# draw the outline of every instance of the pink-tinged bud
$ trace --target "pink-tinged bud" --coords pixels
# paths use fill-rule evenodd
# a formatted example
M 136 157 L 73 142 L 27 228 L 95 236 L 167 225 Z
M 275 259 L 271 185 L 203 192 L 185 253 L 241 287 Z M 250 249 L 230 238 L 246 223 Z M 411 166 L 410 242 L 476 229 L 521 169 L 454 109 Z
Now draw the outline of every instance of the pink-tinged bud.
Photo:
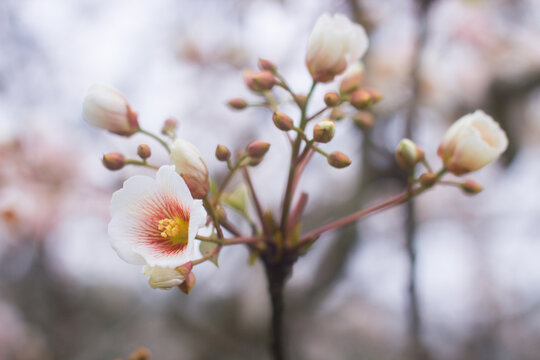
M 235 98 L 228 101 L 228 105 L 232 108 L 237 110 L 241 110 L 245 109 L 248 105 L 248 104 L 244 99 L 240 98 Z
M 421 185 L 426 188 L 428 188 L 432 186 L 437 182 L 438 178 L 436 174 L 429 172 L 421 175 L 419 180 Z
M 373 89 L 365 89 L 369 94 L 371 98 L 373 104 L 377 103 L 381 101 L 383 97 L 381 93 Z
M 140 347 L 137 349 L 130 355 L 129 360 L 149 360 L 151 359 L 151 355 L 150 351 L 146 348 L 144 347 Z
M 277 68 L 275 64 L 268 60 L 264 59 L 259 59 L 258 64 L 259 68 L 262 70 L 264 70 L 272 72 L 274 75 L 276 72 Z
M 457 175 L 461 175 L 481 168 L 495 160 L 505 151 L 508 145 L 508 140 L 506 135 L 497 122 L 491 117 L 479 109 L 473 113 L 465 115 L 458 120 L 448 129 L 443 138 L 438 150 L 438 154 L 441 158 L 447 170 Z
M 296 94 L 295 99 L 294 99 L 296 103 L 300 108 L 304 108 L 306 104 L 307 98 L 308 97 L 304 94 Z
M 94 84 L 88 91 L 83 103 L 83 119 L 92 125 L 109 131 L 115 134 L 128 137 L 139 131 L 138 116 L 133 112 L 126 99 L 120 92 L 108 86 L 99 84 Z
M 362 130 L 366 131 L 372 128 L 374 124 L 374 116 L 370 112 L 364 111 L 358 111 L 353 115 L 352 119 L 355 125 Z
M 473 180 L 470 179 L 466 179 L 461 185 L 462 190 L 466 193 L 469 194 L 476 194 L 480 193 L 483 189 L 483 187 L 477 182 Z
M 186 275 L 185 281 L 181 284 L 177 286 L 183 293 L 188 294 L 190 293 L 196 282 L 196 280 L 195 276 L 192 271 Z
M 336 127 L 334 121 L 327 119 L 319 121 L 314 127 L 313 130 L 313 139 L 317 142 L 323 143 L 327 143 L 331 141 L 334 136 Z
M 254 157 L 256 158 L 250 157 L 249 160 L 248 165 L 252 167 L 254 167 L 260 164 L 264 159 L 264 157 Z
M 358 62 L 355 63 L 350 65 L 346 71 L 342 80 L 340 84 L 339 89 L 340 94 L 345 95 L 349 94 L 361 88 L 364 72 L 364 68 L 362 64 Z
M 271 71 L 267 71 L 255 72 L 251 70 L 244 70 L 243 72 L 244 80 L 249 89 L 256 92 L 260 92 L 270 90 L 272 89 L 276 82 L 275 78 Z
M 231 153 L 229 149 L 225 146 L 220 144 L 220 145 L 217 146 L 215 154 L 217 159 L 220 161 L 228 161 L 231 157 Z
M 125 156 L 120 153 L 113 152 L 115 153 L 109 153 L 104 155 L 102 161 L 103 165 L 108 169 L 112 171 L 118 170 L 122 169 L 125 165 Z
M 357 90 L 352 93 L 349 101 L 351 105 L 360 110 L 365 109 L 369 107 L 374 103 L 370 94 L 367 90 Z
M 170 118 L 166 120 L 165 121 L 160 132 L 164 135 L 172 137 L 175 137 L 176 131 L 178 126 L 178 122 L 174 118 Z
M 341 120 L 345 117 L 345 113 L 343 109 L 340 107 L 337 107 L 333 108 L 329 116 L 330 119 L 337 121 Z
M 192 271 L 193 265 L 192 261 L 189 261 L 180 266 L 176 268 L 177 271 L 184 276 L 186 276 Z
M 272 117 L 274 123 L 277 128 L 284 131 L 288 131 L 292 129 L 293 129 L 294 126 L 293 121 L 289 116 L 283 113 L 278 112 L 274 112 L 273 116 Z
M 321 82 L 328 82 L 333 80 L 335 76 L 343 73 L 349 64 L 358 61 L 364 54 L 368 47 L 368 39 L 365 31 L 363 27 L 357 24 L 352 23 L 348 18 L 341 14 L 337 14 L 332 17 L 328 14 L 322 14 L 318 19 L 312 31 L 308 41 L 308 46 L 306 56 L 306 64 L 314 80 Z
M 329 165 L 336 168 L 344 168 L 350 165 L 351 161 L 349 157 L 343 153 L 341 152 L 333 152 L 328 156 L 327 160 Z
M 138 146 L 137 151 L 138 156 L 145 160 L 151 156 L 151 148 L 146 144 L 142 144 Z
M 324 97 L 324 101 L 327 106 L 332 108 L 338 105 L 340 101 L 340 99 L 339 95 L 335 92 L 327 92 Z
M 182 139 L 176 139 L 171 146 L 171 160 L 176 169 L 176 171 L 185 181 L 190 191 L 193 198 L 197 199 L 201 199 L 208 193 L 209 187 L 208 169 L 207 168 L 198 149 L 192 144 Z
M 248 144 L 248 145 L 246 149 L 250 157 L 255 158 L 260 158 L 264 156 L 270 148 L 270 144 L 261 140 L 256 140 Z
M 402 139 L 398 145 L 397 149 L 395 153 L 395 157 L 398 164 L 401 168 L 407 171 L 411 171 L 415 167 L 417 163 L 423 160 L 424 156 L 423 150 L 418 147 L 412 140 L 408 139 Z

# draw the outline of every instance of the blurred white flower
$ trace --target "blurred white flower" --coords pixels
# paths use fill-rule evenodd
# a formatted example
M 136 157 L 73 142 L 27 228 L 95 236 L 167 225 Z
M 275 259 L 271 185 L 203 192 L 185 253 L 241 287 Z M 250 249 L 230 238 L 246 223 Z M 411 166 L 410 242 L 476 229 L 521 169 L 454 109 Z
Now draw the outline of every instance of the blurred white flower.
M 125 181 L 123 188 L 115 192 L 112 197 L 110 210 L 111 218 L 108 229 L 112 245 L 122 259 L 129 263 L 153 266 L 170 267 L 177 267 L 191 260 L 194 253 L 194 240 L 198 230 L 204 225 L 206 218 L 206 213 L 200 200 L 193 200 L 188 188 L 183 180 L 176 172 L 174 166 L 167 165 L 161 167 L 158 171 L 155 179 L 147 176 L 134 176 Z
M 130 136 L 139 130 L 139 126 L 136 113 L 132 111 L 125 97 L 118 91 L 106 85 L 96 84 L 90 87 L 83 103 L 83 116 L 84 120 L 96 127 L 105 129 L 113 133 L 124 136 Z
M 336 13 L 333 17 L 328 14 L 323 14 L 318 19 L 309 37 L 306 58 L 306 64 L 314 80 L 321 82 L 327 82 L 332 81 L 335 76 L 344 72 L 347 67 L 347 65 L 359 60 L 367 50 L 369 42 L 367 35 L 364 29 L 361 25 L 352 23 L 346 16 Z
M 145 265 L 143 269 L 143 273 L 149 277 L 148 282 L 151 287 L 155 289 L 169 289 L 175 286 L 177 286 L 183 283 L 185 279 L 184 275 L 174 268 L 155 266 L 151 266 Z
M 457 175 L 477 170 L 497 159 L 506 149 L 508 145 L 508 140 L 506 135 L 497 122 L 491 117 L 479 109 L 473 113 L 465 115 L 455 122 L 446 132 L 439 147 L 438 152 L 448 170 Z
M 171 160 L 176 169 L 177 173 L 180 174 L 186 183 L 193 197 L 199 199 L 203 197 L 207 194 L 209 187 L 208 170 L 200 152 L 194 145 L 182 139 L 176 139 L 171 147 Z

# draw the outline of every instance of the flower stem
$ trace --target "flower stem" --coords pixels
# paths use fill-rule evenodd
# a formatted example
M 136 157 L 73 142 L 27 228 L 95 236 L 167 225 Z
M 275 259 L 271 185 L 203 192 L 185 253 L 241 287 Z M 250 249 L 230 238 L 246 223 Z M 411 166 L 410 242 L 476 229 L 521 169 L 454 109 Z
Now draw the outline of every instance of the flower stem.
M 142 166 L 156 170 L 160 169 L 159 168 L 158 166 L 152 165 L 146 162 L 147 161 L 142 161 L 130 159 L 127 159 L 125 162 L 126 165 Z
M 158 136 L 148 131 L 141 128 L 140 127 L 139 132 L 151 137 L 160 143 L 167 151 L 169 153 L 171 152 L 169 147 L 167 143 L 162 139 Z

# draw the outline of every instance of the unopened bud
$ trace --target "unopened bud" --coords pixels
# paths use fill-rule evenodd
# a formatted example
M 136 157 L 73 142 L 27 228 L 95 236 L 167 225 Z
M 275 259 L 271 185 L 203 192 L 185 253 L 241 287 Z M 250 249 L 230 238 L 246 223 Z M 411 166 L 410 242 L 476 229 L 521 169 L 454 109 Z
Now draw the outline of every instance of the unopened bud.
M 260 140 L 256 140 L 248 144 L 248 145 L 246 149 L 250 157 L 255 158 L 260 158 L 264 156 L 269 149 L 271 145 L 267 142 Z
M 297 104 L 300 108 L 304 108 L 305 105 L 307 100 L 307 96 L 303 94 L 296 94 L 295 99 L 294 99 Z
M 237 110 L 241 110 L 246 108 L 248 105 L 246 101 L 244 99 L 240 98 L 235 98 L 230 100 L 229 100 L 227 104 L 232 108 Z
M 349 157 L 343 153 L 341 152 L 333 152 L 328 156 L 327 160 L 329 165 L 336 168 L 344 168 L 350 165 L 351 161 Z
M 325 94 L 324 99 L 325 104 L 329 107 L 334 107 L 338 105 L 340 101 L 340 99 L 339 95 L 335 92 L 329 92 Z
M 339 88 L 340 94 L 344 95 L 349 94 L 359 89 L 361 85 L 363 77 L 364 71 L 363 65 L 359 63 L 354 63 L 356 64 L 350 66 L 348 70 L 345 73 L 343 79 L 340 84 Z
M 163 135 L 167 135 L 170 136 L 175 134 L 178 124 L 176 120 L 172 118 L 168 118 L 164 123 L 162 127 L 161 132 Z
M 345 113 L 343 109 L 340 107 L 334 107 L 329 115 L 330 119 L 338 121 L 341 120 L 345 117 Z
M 429 172 L 421 175 L 419 180 L 421 185 L 426 188 L 428 188 L 432 186 L 436 183 L 438 179 L 437 175 L 431 172 Z
M 250 70 L 244 70 L 243 74 L 245 82 L 249 89 L 256 92 L 260 92 L 270 90 L 275 85 L 276 81 L 274 75 L 269 71 L 265 70 L 257 73 Z
M 335 132 L 335 124 L 332 120 L 326 119 L 320 121 L 314 126 L 313 131 L 313 139 L 317 142 L 323 143 L 327 143 L 333 139 Z
M 469 194 L 476 194 L 480 193 L 483 189 L 483 187 L 477 182 L 473 180 L 470 179 L 466 179 L 461 185 L 462 190 L 466 193 Z
M 270 61 L 265 59 L 259 59 L 258 64 L 259 68 L 262 70 L 271 71 L 269 72 L 275 73 L 277 69 L 276 65 Z
M 368 130 L 372 128 L 374 124 L 374 117 L 370 112 L 364 111 L 358 111 L 353 115 L 352 119 L 355 125 L 359 128 L 363 130 Z
M 365 89 L 370 95 L 371 98 L 373 103 L 374 104 L 382 100 L 382 94 L 379 92 L 373 89 Z
M 281 130 L 286 131 L 291 130 L 293 127 L 293 120 L 287 115 L 283 113 L 278 112 L 274 112 L 272 119 L 276 127 Z
M 102 161 L 103 165 L 108 169 L 112 171 L 118 170 L 122 169 L 125 165 L 125 157 L 123 154 L 114 152 L 115 153 L 109 153 L 104 155 Z
M 190 293 L 196 282 L 196 280 L 195 275 L 192 273 L 194 272 L 190 272 L 185 276 L 185 280 L 182 284 L 178 285 L 178 287 L 183 293 L 188 294 Z
M 215 152 L 216 158 L 220 161 L 228 161 L 231 157 L 231 153 L 229 149 L 225 146 L 220 144 L 221 145 L 218 145 Z
M 143 347 L 140 347 L 137 349 L 130 355 L 129 360 L 148 360 L 151 358 L 151 354 L 149 350 L 147 348 Z
M 250 157 L 249 160 L 248 165 L 254 167 L 260 164 L 264 159 L 264 157 L 256 157 L 254 158 Z
M 365 109 L 372 105 L 373 103 L 371 96 L 369 92 L 365 90 L 357 90 L 352 93 L 349 101 L 351 105 L 360 110 Z
M 395 153 L 395 156 L 398 164 L 403 170 L 411 171 L 418 162 L 423 160 L 424 156 L 424 152 L 411 140 L 406 138 L 401 140 Z
M 190 261 L 176 268 L 176 270 L 184 276 L 187 276 L 192 271 L 193 265 L 192 261 Z
M 151 156 L 151 149 L 149 145 L 145 144 L 142 144 L 138 146 L 137 151 L 138 156 L 144 160 L 145 160 Z

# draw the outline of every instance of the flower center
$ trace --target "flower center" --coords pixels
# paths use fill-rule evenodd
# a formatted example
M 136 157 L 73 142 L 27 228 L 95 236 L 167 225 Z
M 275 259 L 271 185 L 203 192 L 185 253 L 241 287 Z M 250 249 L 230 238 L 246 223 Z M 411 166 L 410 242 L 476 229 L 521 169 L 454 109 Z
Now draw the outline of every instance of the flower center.
M 163 219 L 158 222 L 158 230 L 161 231 L 161 236 L 166 239 L 169 239 L 172 245 L 183 244 L 188 242 L 188 231 L 189 223 L 183 219 L 178 217 L 168 218 Z

